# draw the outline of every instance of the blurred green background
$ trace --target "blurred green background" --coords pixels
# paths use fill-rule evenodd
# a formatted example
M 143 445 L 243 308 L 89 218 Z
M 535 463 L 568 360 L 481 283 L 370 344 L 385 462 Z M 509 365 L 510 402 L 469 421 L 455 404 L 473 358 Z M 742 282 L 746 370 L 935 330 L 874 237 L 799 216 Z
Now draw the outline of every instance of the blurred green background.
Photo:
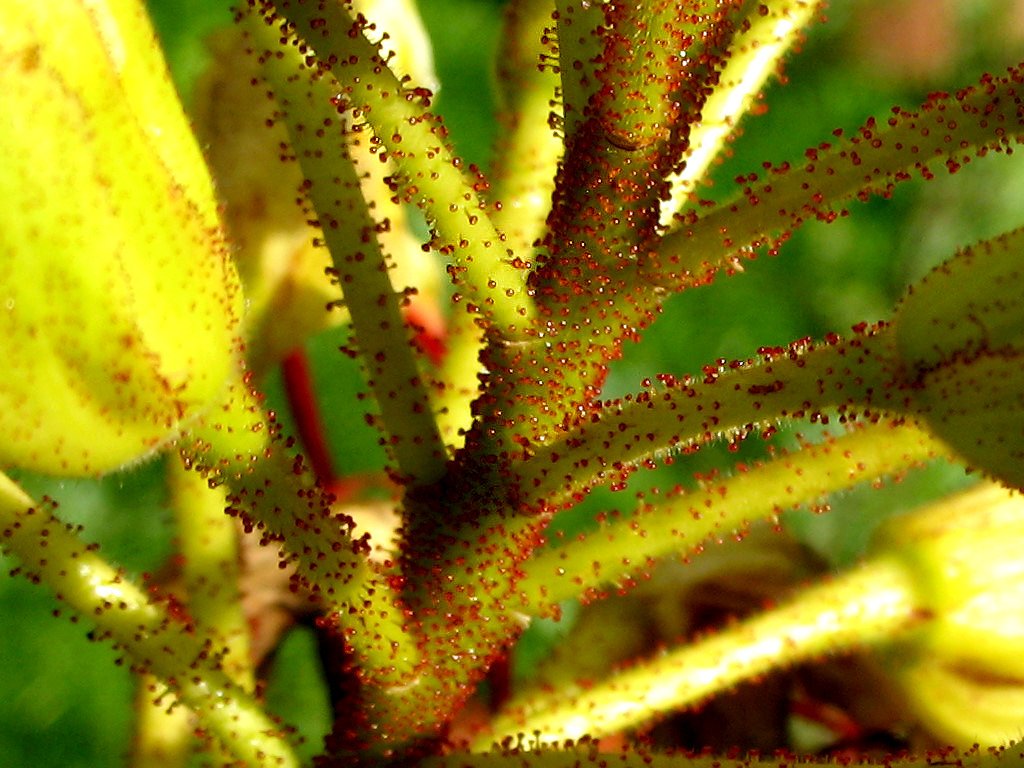
M 797 233 L 778 258 L 762 258 L 749 265 L 745 274 L 672 299 L 642 344 L 630 347 L 609 378 L 610 394 L 637 389 L 642 378 L 658 372 L 684 374 L 715 358 L 747 358 L 758 348 L 886 317 L 904 285 L 961 245 L 1024 223 L 1024 157 L 1018 156 L 974 163 L 955 176 L 902 187 L 892 200 L 855 205 L 852 215 L 830 225 L 809 224 Z M 749 120 L 731 158 L 716 173 L 715 194 L 722 194 L 740 171 L 759 170 L 761 163 L 800 157 L 804 149 L 827 139 L 834 127 L 855 128 L 869 115 L 883 115 L 894 103 L 912 107 L 930 91 L 963 85 L 1024 57 L 1024 3 L 1010 1 L 836 0 L 828 12 L 832 24 L 814 29 L 800 54 L 787 65 L 788 85 L 769 88 L 767 113 Z M 44 590 L 3 575 L 0 586 L 0 764 L 6 768 L 49 766 L 92 768 L 123 765 L 131 731 L 132 682 L 107 647 L 87 641 L 88 628 L 51 615 L 56 606 Z M 157 571 L 172 548 L 172 533 L 165 508 L 160 461 L 96 483 L 20 476 L 32 494 L 56 497 L 66 518 L 84 524 L 87 536 L 132 574 Z M 503 3 L 493 0 L 427 0 L 422 9 L 434 41 L 442 90 L 435 104 L 445 116 L 458 152 L 485 167 L 496 129 L 491 116 L 490 65 Z M 793 528 L 835 563 L 847 562 L 861 550 L 873 521 L 963 481 L 960 472 L 939 468 L 912 474 L 902 485 L 881 493 L 855 491 L 834 502 L 832 515 L 797 520 Z M 375 435 L 362 428 L 351 394 L 362 385 L 350 363 L 336 352 L 338 339 L 327 335 L 310 344 L 322 400 L 340 465 L 348 470 L 371 469 L 380 459 Z M 231 19 L 225 5 L 211 0 L 151 0 L 152 11 L 178 84 L 186 99 L 205 62 L 204 36 Z M 310 638 L 299 634 L 283 650 L 269 696 L 277 711 L 304 725 L 312 738 L 327 725 L 322 692 L 313 667 Z M 691 462 L 676 463 L 668 479 L 655 473 L 638 476 L 633 488 L 654 482 L 682 482 L 692 472 L 736 460 L 733 454 L 708 449 Z M 599 507 L 631 508 L 633 495 L 598 492 L 587 508 L 556 523 L 559 529 L 575 530 Z M 283 411 L 276 383 L 271 382 L 271 399 Z M 744 456 L 761 450 L 753 443 L 742 448 Z M 4 558 L 4 573 L 14 565 Z

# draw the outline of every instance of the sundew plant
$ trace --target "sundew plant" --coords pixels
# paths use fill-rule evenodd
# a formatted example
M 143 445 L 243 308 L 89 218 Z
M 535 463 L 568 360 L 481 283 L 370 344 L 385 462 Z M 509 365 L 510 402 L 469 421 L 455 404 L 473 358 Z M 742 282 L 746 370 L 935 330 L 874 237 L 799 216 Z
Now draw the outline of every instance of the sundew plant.
M 460 766 L 779 766 L 795 764 L 1024 765 L 1024 557 L 1024 328 L 1020 148 L 1024 133 L 1024 9 L 1012 2 L 817 2 L 813 0 L 533 0 L 416 4 L 409 0 L 249 0 L 192 17 L 175 4 L 114 0 L 5 1 L 0 24 L 0 330 L 7 370 L 0 380 L 0 542 L 5 552 L 1 759 L 5 765 Z M 456 57 L 488 51 L 491 73 Z

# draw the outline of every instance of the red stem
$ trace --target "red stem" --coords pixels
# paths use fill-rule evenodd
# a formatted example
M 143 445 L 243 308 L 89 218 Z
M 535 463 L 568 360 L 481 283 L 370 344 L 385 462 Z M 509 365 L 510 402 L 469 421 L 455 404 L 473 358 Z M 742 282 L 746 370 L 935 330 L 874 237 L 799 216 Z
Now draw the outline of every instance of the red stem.
M 290 410 L 296 425 L 303 452 L 310 462 L 313 472 L 323 487 L 334 490 L 337 485 L 337 477 L 334 470 L 332 458 L 327 444 L 312 382 L 309 362 L 305 350 L 300 347 L 288 354 L 282 362 L 283 383 Z

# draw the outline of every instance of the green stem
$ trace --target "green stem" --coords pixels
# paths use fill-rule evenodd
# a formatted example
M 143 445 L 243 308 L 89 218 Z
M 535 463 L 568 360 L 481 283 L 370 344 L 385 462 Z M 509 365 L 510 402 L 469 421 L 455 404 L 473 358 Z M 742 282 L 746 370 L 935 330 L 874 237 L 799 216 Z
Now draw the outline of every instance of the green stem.
M 700 1 L 683 4 L 661 0 L 632 3 L 598 3 L 564 0 L 556 3 L 565 149 L 554 191 L 547 233 L 531 281 L 545 325 L 528 341 L 514 345 L 494 345 L 484 352 L 488 370 L 481 430 L 492 436 L 485 450 L 511 456 L 523 445 L 549 443 L 582 413 L 594 411 L 609 361 L 619 356 L 624 339 L 634 339 L 656 316 L 665 293 L 653 290 L 645 273 L 649 266 L 659 278 L 656 248 L 663 231 L 658 219 L 673 176 L 693 144 L 690 133 L 726 59 L 726 48 L 743 19 L 737 12 L 737 4 Z
M 246 528 L 261 530 L 264 544 L 281 544 L 283 561 L 293 566 L 300 583 L 344 626 L 358 624 L 359 630 L 350 633 L 354 656 L 367 677 L 385 686 L 400 685 L 414 675 L 418 662 L 418 642 L 406 632 L 403 613 L 395 591 L 389 587 L 387 574 L 378 571 L 369 560 L 369 544 L 351 538 L 355 523 L 349 516 L 332 511 L 332 497 L 319 487 L 299 459 L 291 456 L 272 421 L 244 382 L 237 382 L 227 394 L 224 405 L 211 411 L 179 445 L 186 464 L 202 472 L 212 482 L 228 488 L 228 512 L 241 518 Z
M 359 355 L 378 405 L 385 444 L 397 464 L 397 479 L 415 484 L 427 484 L 437 480 L 444 472 L 446 453 L 430 404 L 430 400 L 401 311 L 408 297 L 394 290 L 376 232 L 378 225 L 372 217 L 347 147 L 346 131 L 332 103 L 338 89 L 332 79 L 305 67 L 295 48 L 280 52 L 279 34 L 249 14 L 243 18 L 278 106 L 278 119 L 286 124 L 291 144 L 306 180 L 302 191 L 312 201 L 351 320 Z
M 717 84 L 700 109 L 700 118 L 690 128 L 689 145 L 684 155 L 685 165 L 669 177 L 671 188 L 670 197 L 661 207 L 661 224 L 669 226 L 674 215 L 683 209 L 714 159 L 720 155 L 741 119 L 748 111 L 767 81 L 778 74 L 781 60 L 800 37 L 801 30 L 811 23 L 823 4 L 820 0 L 792 0 L 788 2 L 756 3 L 743 21 L 729 46 L 729 53 L 719 73 Z
M 525 287 L 525 264 L 517 259 L 491 221 L 480 193 L 488 185 L 480 176 L 472 180 L 463 173 L 462 162 L 452 154 L 442 121 L 427 109 L 430 95 L 401 82 L 381 59 L 377 47 L 364 36 L 365 24 L 353 17 L 344 3 L 285 1 L 279 3 L 281 14 L 304 41 L 299 47 L 302 53 L 315 54 L 320 71 L 333 73 L 339 86 L 334 102 L 371 126 L 374 134 L 399 171 L 394 177 L 397 195 L 421 207 L 437 232 L 432 245 L 441 253 L 453 259 L 455 276 L 472 306 L 502 335 L 513 339 L 528 325 L 534 309 Z M 282 20 L 273 6 L 262 0 L 249 0 L 256 13 L 276 29 Z
M 5 475 L 0 475 L 0 526 L 4 547 L 22 562 L 21 573 L 34 582 L 45 584 L 60 599 L 97 626 L 96 638 L 108 640 L 128 654 L 135 672 L 153 674 L 197 714 L 202 728 L 218 737 L 242 763 L 253 768 L 268 766 L 292 767 L 298 765 L 290 746 L 281 737 L 282 727 L 272 722 L 255 699 L 231 679 L 221 664 L 222 650 L 201 632 L 173 617 L 166 604 L 154 602 L 122 572 L 110 565 L 90 546 L 81 541 L 75 528 L 63 523 L 51 513 L 52 502 L 37 504 Z
M 584 118 L 585 109 L 596 86 L 596 70 L 604 44 L 596 31 L 604 20 L 603 3 L 592 3 L 585 0 L 553 0 L 553 5 L 557 14 L 556 35 L 559 63 L 561 106 L 560 125 L 561 131 L 567 138 L 575 135 Z
M 988 77 L 979 85 L 952 94 L 935 94 L 915 113 L 896 108 L 884 122 L 871 119 L 850 137 L 808 149 L 803 160 L 770 168 L 760 182 L 753 173 L 739 198 L 700 216 L 695 212 L 659 243 L 656 258 L 646 274 L 655 283 L 675 291 L 706 281 L 709 274 L 728 264 L 736 256 L 758 246 L 780 241 L 807 219 L 833 220 L 841 214 L 840 205 L 856 198 L 864 200 L 873 195 L 890 196 L 897 183 L 919 176 L 928 179 L 943 164 L 951 174 L 973 159 L 995 151 L 1011 151 L 1024 134 L 1024 114 L 1019 84 L 1024 68 L 1011 68 L 1009 77 Z
M 529 253 L 544 233 L 558 164 L 563 148 L 562 140 L 548 124 L 559 80 L 555 66 L 549 60 L 542 64 L 543 49 L 541 43 L 545 30 L 552 26 L 553 0 L 515 0 L 506 7 L 503 38 L 497 61 L 501 101 L 497 118 L 502 129 L 491 172 L 493 189 L 488 198 L 502 206 L 491 215 L 495 225 L 509 237 L 516 252 Z
M 137 677 L 137 691 L 135 703 L 135 724 L 129 764 L 133 768 L 187 768 L 190 756 L 194 749 L 196 724 L 193 713 L 169 692 L 155 699 L 150 692 L 158 689 L 160 682 L 151 675 L 143 674 Z M 224 746 L 218 744 L 224 752 Z
M 456 310 L 448 319 L 445 356 L 436 374 L 437 385 L 433 401 L 439 430 L 446 445 L 455 451 L 463 447 L 465 440 L 465 433 L 469 431 L 473 423 L 472 405 L 479 395 L 479 378 L 484 370 L 480 358 L 483 341 L 483 331 L 471 313 Z
M 618 403 L 606 405 L 556 443 L 539 448 L 516 467 L 521 492 L 527 502 L 538 504 L 565 504 L 599 483 L 622 488 L 628 475 L 646 459 L 720 438 L 739 439 L 758 427 L 771 426 L 782 419 L 808 417 L 813 421 L 828 422 L 825 410 L 838 406 L 842 422 L 856 414 L 856 409 L 877 399 L 882 400 L 891 378 L 887 366 L 892 332 L 884 330 L 818 345 L 796 344 L 787 351 L 779 349 L 761 360 L 706 369 L 703 382 L 663 380 L 666 390 L 652 389 Z
M 557 32 L 563 106 L 564 155 L 558 169 L 546 234 L 531 280 L 543 326 L 536 322 L 530 338 L 515 344 L 492 343 L 484 353 L 487 372 L 480 412 L 480 434 L 487 437 L 479 447 L 502 458 L 513 455 L 524 445 L 544 443 L 597 401 L 608 361 L 617 357 L 624 340 L 632 338 L 656 316 L 660 299 L 639 276 L 638 266 L 660 235 L 658 212 L 668 186 L 666 179 L 685 147 L 689 112 L 696 112 L 706 90 L 707 68 L 687 66 L 687 55 L 714 46 L 731 32 L 727 10 L 710 9 L 708 14 L 695 12 L 691 5 L 661 0 L 638 3 L 596 3 L 568 0 L 557 3 Z M 700 10 L 713 4 L 700 1 Z
M 948 449 L 925 432 L 909 424 L 897 426 L 885 421 L 853 429 L 850 433 L 782 455 L 751 467 L 742 467 L 730 477 L 710 479 L 703 488 L 692 492 L 679 492 L 602 526 L 598 531 L 545 550 L 526 563 L 518 589 L 532 613 L 541 613 L 565 599 L 579 596 L 605 584 L 614 584 L 649 567 L 653 560 L 676 553 L 697 553 L 712 536 L 719 539 L 745 529 L 758 519 L 777 518 L 782 511 L 814 503 L 829 494 L 897 473 L 946 453 Z
M 589 687 L 527 695 L 494 719 L 491 733 L 475 741 L 474 749 L 487 750 L 493 742 L 519 738 L 533 748 L 585 737 L 598 738 L 649 722 L 674 710 L 696 705 L 707 697 L 772 670 L 829 654 L 835 654 L 896 639 L 926 620 L 926 612 L 919 610 L 917 582 L 904 563 L 894 556 L 876 558 L 825 583 L 804 589 L 786 605 L 722 629 L 717 633 L 622 670 Z
M 862 401 L 888 381 L 884 357 L 890 341 L 886 333 L 857 337 L 845 342 L 834 341 L 807 351 L 802 347 L 768 352 L 761 362 L 743 364 L 728 372 L 708 371 L 706 383 L 673 385 L 667 392 L 653 392 L 619 406 L 606 406 L 599 416 L 582 421 L 557 444 L 538 448 L 531 457 L 508 466 L 516 475 L 510 480 L 487 467 L 469 467 L 460 479 L 467 487 L 447 487 L 453 502 L 444 502 L 447 515 L 428 528 L 409 530 L 410 560 L 421 565 L 425 607 L 442 603 L 446 608 L 423 626 L 426 633 L 441 632 L 451 616 L 487 617 L 486 641 L 479 630 L 472 639 L 474 655 L 510 641 L 515 634 L 512 607 L 521 608 L 517 578 L 530 565 L 526 555 L 539 544 L 544 515 L 529 514 L 569 503 L 596 482 L 620 480 L 623 473 L 658 451 L 710 439 L 718 433 L 752 428 L 757 423 L 771 424 L 785 416 L 813 415 L 828 405 Z M 449 658 L 467 654 L 458 635 L 450 634 L 443 645 L 446 654 L 437 658 L 438 670 L 450 667 Z M 463 669 L 454 669 L 431 685 L 456 693 L 468 673 Z M 449 569 L 450 579 L 430 592 L 430 577 L 439 562 Z M 513 483 L 506 496 L 499 490 L 503 483 Z M 509 574 L 517 579 L 509 588 Z
M 635 745 L 618 752 L 602 752 L 597 742 L 590 741 L 537 751 L 527 751 L 521 748 L 512 739 L 504 749 L 495 752 L 469 755 L 461 754 L 427 758 L 418 763 L 419 768 L 565 768 L 570 765 L 576 768 L 607 768 L 611 766 L 618 768 L 797 768 L 801 766 L 818 766 L 832 768 L 837 764 L 834 756 L 825 757 L 781 755 L 766 757 L 748 755 L 729 757 L 714 755 L 660 754 Z M 857 759 L 844 757 L 841 764 L 850 768 L 878 768 L 883 764 L 889 768 L 935 768 L 939 766 L 955 766 L 959 768 L 1015 768 L 1024 762 L 1024 742 L 1019 741 L 997 749 L 974 748 L 965 752 L 953 749 L 932 750 L 921 755 L 904 755 L 887 757 L 881 765 L 876 758 Z
M 225 651 L 221 662 L 225 670 L 237 684 L 251 692 L 255 686 L 255 675 L 249 650 L 249 628 L 243 611 L 239 586 L 239 567 L 238 530 L 236 522 L 223 513 L 226 507 L 225 489 L 221 486 L 212 487 L 200 474 L 185 469 L 181 462 L 168 461 L 168 482 L 176 527 L 178 549 L 182 557 L 182 572 L 187 610 Z
M 224 514 L 226 503 L 223 487 L 211 487 L 199 474 L 185 470 L 180 462 L 171 461 L 167 463 L 168 483 L 175 521 L 186 609 L 211 641 L 224 650 L 219 662 L 231 679 L 249 693 L 255 689 L 255 675 L 249 651 L 249 634 L 238 587 L 238 530 L 235 522 Z M 140 678 L 132 761 L 136 768 L 186 766 L 196 724 L 189 710 L 164 696 L 155 701 L 147 692 L 154 689 L 155 681 L 145 674 Z

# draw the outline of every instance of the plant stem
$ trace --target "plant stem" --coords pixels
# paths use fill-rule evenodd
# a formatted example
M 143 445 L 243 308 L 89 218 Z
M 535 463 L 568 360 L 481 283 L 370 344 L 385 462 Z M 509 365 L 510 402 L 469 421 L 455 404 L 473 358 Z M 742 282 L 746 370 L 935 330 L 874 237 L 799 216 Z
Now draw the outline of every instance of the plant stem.
M 293 29 L 304 40 L 299 49 L 308 55 L 307 45 L 315 51 L 316 65 L 323 73 L 332 72 L 339 86 L 333 102 L 371 125 L 375 135 L 399 170 L 394 179 L 397 194 L 420 207 L 437 231 L 433 247 L 454 260 L 453 275 L 468 297 L 469 302 L 503 337 L 515 338 L 528 323 L 534 311 L 525 287 L 526 271 L 490 220 L 480 194 L 487 186 L 482 177 L 470 181 L 463 173 L 461 161 L 453 155 L 447 143 L 447 132 L 439 118 L 427 110 L 430 94 L 422 89 L 409 88 L 392 73 L 374 45 L 364 36 L 365 24 L 353 17 L 344 3 L 285 1 L 278 4 L 288 28 L 285 33 L 275 33 L 280 40 Z M 255 13 L 276 29 L 282 21 L 271 4 L 262 0 L 249 0 Z
M 238 563 L 238 531 L 236 522 L 224 514 L 226 503 L 223 487 L 212 487 L 197 473 L 185 470 L 181 463 L 172 460 L 167 463 L 168 483 L 175 520 L 186 611 L 216 647 L 224 649 L 220 661 L 222 667 L 235 683 L 252 695 L 255 687 L 255 675 L 249 651 L 249 630 L 240 601 Z M 169 693 L 155 699 L 147 692 L 158 689 L 157 681 L 145 674 L 139 681 L 135 738 L 133 745 L 133 765 L 171 768 L 175 765 L 186 765 L 196 725 L 190 712 Z
M 257 701 L 230 678 L 221 663 L 222 650 L 203 633 L 175 618 L 166 605 L 152 600 L 123 573 L 109 564 L 92 547 L 79 540 L 76 529 L 61 522 L 51 513 L 52 502 L 37 504 L 5 475 L 0 475 L 0 527 L 4 547 L 22 562 L 21 573 L 35 583 L 45 583 L 59 599 L 98 626 L 94 638 L 108 640 L 129 654 L 135 672 L 153 674 L 197 714 L 202 728 L 217 736 L 245 766 L 290 768 L 298 764 L 290 747 L 281 737 L 282 727 L 271 721 Z
M 485 351 L 486 377 L 481 431 L 490 435 L 489 452 L 512 455 L 518 445 L 543 443 L 597 401 L 608 361 L 618 356 L 624 339 L 633 339 L 656 316 L 659 299 L 640 278 L 637 266 L 659 236 L 658 213 L 668 187 L 667 178 L 685 147 L 689 111 L 696 111 L 704 86 L 705 67 L 687 67 L 687 54 L 704 45 L 697 37 L 716 43 L 731 32 L 724 9 L 691 14 L 690 4 L 656 0 L 640 3 L 598 3 L 564 0 L 556 4 L 565 151 L 558 169 L 546 234 L 530 283 L 537 297 L 539 319 L 528 342 L 517 345 L 493 346 Z
M 418 646 L 406 631 L 398 597 L 385 576 L 369 562 L 369 544 L 351 537 L 355 524 L 349 516 L 332 511 L 332 497 L 319 487 L 298 458 L 291 457 L 269 414 L 265 414 L 245 382 L 239 382 L 232 386 L 222 407 L 213 409 L 180 446 L 186 464 L 206 475 L 211 482 L 228 487 L 228 512 L 241 518 L 247 529 L 261 529 L 264 544 L 281 543 L 283 560 L 295 567 L 298 580 L 337 619 L 360 624 L 360 630 L 351 634 L 354 655 L 368 678 L 386 686 L 401 684 L 416 673 Z
M 645 274 L 652 282 L 675 292 L 702 282 L 736 255 L 766 244 L 777 245 L 807 219 L 833 220 L 843 213 L 840 206 L 856 198 L 865 200 L 872 195 L 890 196 L 898 183 L 918 176 L 931 179 L 936 168 L 944 165 L 951 174 L 976 157 L 999 151 L 1011 151 L 1024 137 L 1024 98 L 1019 91 L 1024 68 L 1014 67 L 1005 78 L 986 77 L 980 84 L 954 93 L 936 93 L 915 113 L 896 108 L 882 124 L 873 117 L 853 135 L 809 149 L 801 161 L 768 168 L 762 181 L 756 173 L 741 177 L 746 186 L 736 200 L 719 206 L 702 216 L 693 211 L 677 229 L 660 240 L 656 255 Z
M 696 704 L 711 695 L 782 666 L 892 640 L 925 621 L 926 612 L 919 610 L 916 582 L 904 563 L 894 556 L 876 558 L 825 583 L 804 589 L 789 603 L 723 629 L 717 633 L 635 665 L 589 687 L 526 695 L 494 720 L 491 733 L 474 744 L 475 750 L 487 749 L 492 742 L 520 738 L 531 748 L 587 737 L 598 738 L 649 722 L 667 712 Z
M 467 312 L 457 310 L 449 318 L 446 341 L 447 351 L 435 375 L 438 385 L 433 395 L 433 402 L 439 430 L 445 443 L 454 453 L 464 445 L 466 432 L 471 428 L 473 420 L 472 404 L 479 394 L 479 378 L 483 370 L 480 357 L 484 334 L 474 316 Z
M 556 67 L 539 46 L 548 29 L 553 25 L 551 0 L 515 0 L 506 6 L 503 38 L 497 61 L 500 103 L 497 119 L 502 128 L 491 171 L 493 189 L 488 198 L 502 207 L 491 214 L 495 225 L 509 237 L 516 252 L 529 253 L 543 236 L 558 164 L 563 148 L 562 140 L 548 124 L 559 80 Z
M 832 493 L 906 470 L 948 452 L 944 445 L 911 424 L 896 425 L 885 421 L 855 428 L 851 432 L 750 467 L 742 466 L 731 477 L 711 478 L 698 490 L 689 493 L 680 489 L 663 499 L 642 507 L 630 516 L 614 519 L 595 532 L 542 551 L 524 565 L 525 577 L 517 584 L 525 606 L 538 615 L 566 598 L 581 596 L 605 584 L 614 584 L 647 568 L 656 559 L 677 553 L 697 554 L 711 538 L 721 539 L 746 529 L 759 518 L 776 518 L 785 510 L 811 504 Z
M 251 692 L 255 686 L 255 673 L 250 655 L 248 626 L 242 607 L 239 585 L 238 523 L 223 513 L 227 505 L 224 486 L 211 487 L 198 473 L 185 469 L 181 462 L 170 460 L 167 467 L 172 510 L 174 514 L 187 611 L 225 651 L 221 663 L 225 671 L 238 685 Z
M 186 768 L 195 743 L 196 723 L 192 712 L 168 692 L 155 699 L 150 692 L 160 688 L 160 682 L 150 674 L 142 674 L 137 677 L 137 690 L 134 708 L 135 720 L 133 739 L 130 756 L 130 765 L 134 768 Z
M 784 418 L 808 417 L 813 421 L 829 421 L 824 411 L 838 405 L 842 422 L 856 414 L 856 408 L 884 398 L 891 379 L 888 369 L 892 334 L 884 329 L 842 341 L 837 337 L 817 347 L 801 341 L 787 350 L 772 350 L 764 359 L 706 368 L 703 382 L 662 378 L 665 390 L 652 389 L 620 402 L 606 404 L 593 416 L 581 422 L 558 442 L 541 448 L 516 467 L 521 491 L 528 503 L 564 504 L 580 497 L 596 484 L 624 487 L 626 477 L 644 460 L 721 438 L 738 439 L 760 426 L 770 426 Z
M 329 447 L 323 430 L 315 392 L 313 388 L 308 357 L 305 349 L 299 348 L 287 354 L 281 363 L 282 378 L 289 406 L 303 450 L 303 454 L 309 458 L 313 474 L 323 487 L 332 488 L 337 480 Z
M 289 50 L 290 55 L 276 56 L 272 54 L 280 35 L 249 14 L 243 18 L 278 106 L 278 119 L 285 123 L 293 150 L 305 176 L 303 192 L 313 204 L 351 320 L 359 355 L 380 411 L 382 439 L 394 459 L 396 478 L 415 484 L 431 483 L 442 475 L 447 455 L 429 404 L 429 396 L 415 356 L 410 333 L 401 314 L 407 296 L 394 290 L 376 233 L 378 224 L 373 220 L 347 147 L 346 130 L 332 102 L 338 92 L 330 77 L 304 66 L 296 49 Z M 334 156 L 334 162 L 323 162 L 326 156 Z
M 718 75 L 717 84 L 700 109 L 700 119 L 691 126 L 684 166 L 669 177 L 671 188 L 670 197 L 661 207 L 661 224 L 670 226 L 674 215 L 683 209 L 715 158 L 721 154 L 729 137 L 733 133 L 767 81 L 778 74 L 781 60 L 800 37 L 801 30 L 811 23 L 823 4 L 820 0 L 792 0 L 791 2 L 755 3 L 729 44 L 729 53 Z
M 419 768 L 561 768 L 572 767 L 617 768 L 798 768 L 802 766 L 834 767 L 838 764 L 835 757 L 796 756 L 785 754 L 770 757 L 754 755 L 735 756 L 675 754 L 661 754 L 636 746 L 617 752 L 602 752 L 597 742 L 589 741 L 536 751 L 527 751 L 512 740 L 502 750 L 489 753 L 453 755 L 427 758 L 418 764 Z M 1014 768 L 1024 762 L 1024 743 L 1018 741 L 1004 747 L 984 749 L 977 747 L 964 752 L 954 749 L 933 750 L 921 755 L 888 756 L 882 764 L 875 758 L 856 759 L 844 757 L 840 764 L 849 768 L 877 768 L 882 765 L 892 768 L 934 768 L 938 766 L 955 766 L 959 768 Z

